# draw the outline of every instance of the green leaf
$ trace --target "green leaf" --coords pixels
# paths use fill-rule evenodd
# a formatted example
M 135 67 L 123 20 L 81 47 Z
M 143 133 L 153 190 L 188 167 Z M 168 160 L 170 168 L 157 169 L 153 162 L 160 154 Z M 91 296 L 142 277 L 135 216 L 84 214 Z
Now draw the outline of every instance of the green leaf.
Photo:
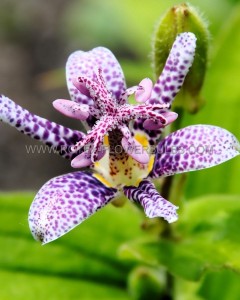
M 239 282 L 239 275 L 229 271 L 230 270 L 224 270 L 220 272 L 212 272 L 206 275 L 202 283 L 201 287 L 198 291 L 198 293 L 202 298 L 200 299 L 217 300 L 238 300 L 239 298 L 240 291 Z M 220 288 L 223 287 L 225 288 Z
M 0 194 L 0 280 L 1 284 L 0 299 L 40 299 L 113 299 L 130 299 L 125 289 L 127 282 L 127 277 L 132 265 L 118 260 L 116 253 L 120 244 L 141 234 L 139 223 L 140 219 L 138 212 L 129 206 L 119 209 L 109 205 L 67 235 L 48 245 L 42 246 L 32 238 L 27 221 L 28 210 L 34 195 L 30 193 L 21 193 L 9 194 Z
M 186 279 L 191 280 L 198 280 L 203 272 L 202 266 L 202 262 L 196 257 L 191 257 L 189 251 L 186 251 L 185 246 L 186 245 L 180 244 L 180 246 L 170 241 L 164 240 L 152 240 L 148 241 L 144 240 L 124 245 L 120 248 L 119 254 L 122 259 L 133 260 L 154 266 L 164 265 L 168 271 L 174 275 L 180 276 Z
M 230 270 L 226 269 L 222 269 L 221 271 L 209 272 L 202 278 L 202 280 L 197 282 L 187 281 L 180 278 L 176 278 L 174 292 L 175 296 L 175 300 L 210 300 L 238 300 L 240 292 L 239 279 L 239 274 L 235 273 Z
M 240 259 L 239 255 L 240 243 L 239 231 L 240 223 L 240 196 L 208 196 L 191 201 L 187 203 L 179 221 L 173 226 L 175 237 L 174 239 L 145 240 L 123 245 L 120 251 L 120 256 L 125 259 L 139 261 L 152 265 L 163 265 L 173 274 L 189 280 L 199 280 L 206 270 L 214 270 L 222 268 L 228 268 L 240 272 Z

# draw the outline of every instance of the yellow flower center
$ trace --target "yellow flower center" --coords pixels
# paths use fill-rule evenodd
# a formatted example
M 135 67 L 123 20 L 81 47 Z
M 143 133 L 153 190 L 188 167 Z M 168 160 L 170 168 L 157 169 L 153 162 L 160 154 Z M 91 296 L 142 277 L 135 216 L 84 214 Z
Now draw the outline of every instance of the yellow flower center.
M 94 164 L 94 168 L 97 172 L 94 176 L 108 187 L 113 187 L 119 189 L 125 185 L 129 185 L 138 186 L 142 179 L 148 175 L 152 168 L 154 159 L 154 155 L 151 155 L 150 150 L 150 146 L 147 137 L 143 134 L 137 133 L 134 137 L 143 147 L 150 154 L 150 158 L 149 163 L 145 164 L 141 164 L 135 160 L 124 151 L 121 146 L 115 148 L 113 154 L 109 148 L 109 141 L 108 136 L 105 136 L 104 141 L 104 145 L 107 149 L 106 155 L 100 160 Z

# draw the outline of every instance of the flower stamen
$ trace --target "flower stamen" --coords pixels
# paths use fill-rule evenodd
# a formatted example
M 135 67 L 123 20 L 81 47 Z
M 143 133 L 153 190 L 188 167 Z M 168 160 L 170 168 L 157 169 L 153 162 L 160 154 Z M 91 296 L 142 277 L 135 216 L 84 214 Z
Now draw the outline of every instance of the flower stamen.
M 173 121 L 177 118 L 177 114 L 168 112 L 169 104 L 145 104 L 145 102 L 151 97 L 153 82 L 147 78 L 143 79 L 138 86 L 134 86 L 126 90 L 122 93 L 121 104 L 117 103 L 112 95 L 107 88 L 106 84 L 102 75 L 102 70 L 98 68 L 93 80 L 83 76 L 78 77 L 74 82 L 75 87 L 79 88 L 79 91 L 87 95 L 89 94 L 95 104 L 88 107 L 84 107 L 86 111 L 84 117 L 87 118 L 87 113 L 91 111 L 91 115 L 98 117 L 98 120 L 85 138 L 72 147 L 72 151 L 76 152 L 87 145 L 90 146 L 92 153 L 84 160 L 83 165 L 90 164 L 90 158 L 92 163 L 96 162 L 101 157 L 98 153 L 103 145 L 104 136 L 109 132 L 117 129 L 122 132 L 121 145 L 127 154 L 140 163 L 145 164 L 149 162 L 149 156 L 140 144 L 134 139 L 129 130 L 128 125 L 129 121 L 140 118 L 145 119 L 144 125 L 148 128 L 162 128 Z M 74 111 L 72 106 L 68 103 L 58 99 L 53 106 L 68 116 L 75 116 L 76 111 L 83 113 L 79 104 Z M 135 93 L 136 101 L 143 104 L 135 105 L 126 104 L 126 98 Z M 81 165 L 79 159 L 83 157 L 82 153 L 74 159 L 72 166 L 76 167 Z

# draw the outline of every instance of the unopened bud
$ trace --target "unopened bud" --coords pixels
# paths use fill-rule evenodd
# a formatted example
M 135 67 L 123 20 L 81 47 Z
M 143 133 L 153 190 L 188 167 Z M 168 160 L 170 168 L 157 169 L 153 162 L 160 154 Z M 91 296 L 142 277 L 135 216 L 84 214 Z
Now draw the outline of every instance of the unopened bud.
M 191 113 L 197 112 L 201 107 L 203 103 L 200 93 L 203 83 L 205 75 L 207 64 L 209 34 L 206 23 L 196 9 L 186 4 L 180 4 L 171 8 L 162 18 L 158 26 L 154 37 L 153 52 L 154 71 L 157 78 L 158 78 L 162 71 L 171 48 L 178 34 L 184 32 L 193 32 L 197 38 L 197 45 L 193 64 L 187 76 L 183 85 L 174 102 L 174 106 L 182 107 Z
M 129 292 L 133 299 L 136 300 L 142 300 L 149 299 L 153 300 L 157 299 L 161 299 L 165 292 L 165 278 L 163 273 L 161 270 L 157 270 L 149 267 L 144 266 L 140 266 L 133 270 L 130 274 L 128 280 L 128 286 Z

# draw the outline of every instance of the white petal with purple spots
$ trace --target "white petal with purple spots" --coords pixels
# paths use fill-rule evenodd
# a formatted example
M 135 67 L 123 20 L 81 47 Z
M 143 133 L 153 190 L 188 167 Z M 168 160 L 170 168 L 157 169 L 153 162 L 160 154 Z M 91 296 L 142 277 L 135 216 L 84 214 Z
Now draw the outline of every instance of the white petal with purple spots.
M 71 146 L 75 144 L 77 141 L 82 140 L 85 136 L 85 134 L 81 132 L 67 128 L 54 122 L 51 122 L 43 118 L 33 114 L 28 111 L 15 103 L 10 99 L 2 95 L 0 97 L 0 120 L 14 127 L 22 133 L 40 141 L 44 143 L 50 147 L 54 147 L 54 150 L 64 157 L 70 159 L 76 156 L 76 154 L 71 152 Z
M 194 34 L 189 32 L 185 32 L 178 35 L 173 45 L 163 70 L 159 78 L 155 84 L 152 90 L 151 97 L 145 102 L 148 104 L 161 104 L 159 105 L 167 104 L 171 105 L 172 102 L 182 86 L 185 78 L 193 62 L 195 52 L 196 44 L 196 38 Z M 155 125 L 151 122 L 145 123 L 145 119 L 141 118 L 134 121 L 133 126 L 134 133 L 143 132 L 149 137 L 149 144 L 154 146 L 158 142 L 162 133 L 162 129 L 158 126 L 158 128 L 154 129 Z M 143 126 L 147 124 L 147 126 Z
M 143 208 L 147 217 L 152 218 L 157 217 L 161 217 L 170 223 L 175 222 L 178 218 L 176 211 L 179 208 L 170 202 L 163 198 L 157 191 L 154 186 L 151 182 L 147 180 L 143 180 L 138 187 L 129 186 L 125 186 L 123 190 L 125 195 L 131 200 L 140 204 Z
M 207 168 L 220 164 L 238 155 L 240 151 L 240 145 L 236 137 L 226 130 L 219 127 L 208 125 L 194 125 L 179 130 L 171 134 L 162 140 L 157 146 L 153 169 L 149 176 L 152 177 L 166 176 L 184 172 L 187 172 Z
M 124 76 L 121 67 L 115 57 L 110 50 L 103 47 L 98 47 L 88 52 L 78 51 L 72 53 L 68 59 L 66 67 L 66 74 L 68 87 L 70 95 L 72 100 L 77 102 L 83 104 L 93 105 L 93 101 L 87 96 L 82 93 L 73 85 L 73 81 L 82 76 L 92 78 L 90 79 L 95 80 L 95 74 L 98 69 L 102 69 L 102 75 L 107 85 L 108 89 L 113 95 L 116 100 L 120 99 L 120 95 L 123 93 L 126 88 Z
M 36 196 L 30 208 L 29 217 L 29 225 L 32 233 L 35 239 L 40 241 L 44 244 L 52 241 L 63 235 L 78 225 L 108 203 L 116 194 L 116 189 L 106 187 L 106 186 L 89 173 L 81 172 L 75 172 L 56 177 L 50 180 L 42 187 Z
M 195 53 L 196 43 L 196 38 L 194 34 L 190 32 L 186 32 L 178 35 L 173 45 L 163 70 L 158 80 L 154 85 L 152 93 L 151 98 L 147 101 L 148 103 L 171 104 L 173 100 L 179 91 L 183 84 L 185 78 L 193 62 L 194 57 Z

